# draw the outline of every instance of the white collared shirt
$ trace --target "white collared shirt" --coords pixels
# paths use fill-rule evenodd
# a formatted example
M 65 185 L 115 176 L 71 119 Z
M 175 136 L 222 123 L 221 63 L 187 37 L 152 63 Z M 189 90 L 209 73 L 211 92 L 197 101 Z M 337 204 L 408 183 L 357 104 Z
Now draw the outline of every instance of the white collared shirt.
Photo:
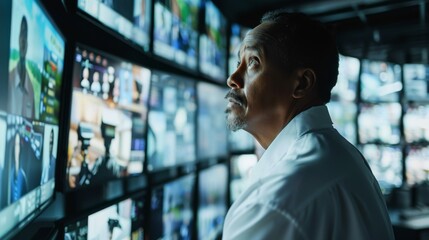
M 347 141 L 334 129 L 326 106 L 317 106 L 304 111 L 291 120 L 273 141 L 255 166 L 249 178 L 248 186 L 230 208 L 225 220 L 223 235 L 223 240 L 236 239 L 270 239 L 315 240 L 321 239 L 350 240 L 358 239 L 369 240 L 387 240 L 394 239 L 392 228 L 385 203 L 377 182 L 364 159 L 357 149 Z

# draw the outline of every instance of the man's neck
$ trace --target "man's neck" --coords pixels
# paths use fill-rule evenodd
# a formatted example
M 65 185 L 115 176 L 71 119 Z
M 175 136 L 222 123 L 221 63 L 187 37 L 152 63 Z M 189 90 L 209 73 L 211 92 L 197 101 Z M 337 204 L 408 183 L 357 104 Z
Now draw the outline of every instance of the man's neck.
M 26 72 L 25 59 L 21 59 L 20 61 L 19 59 L 18 65 L 18 69 L 19 77 L 20 81 L 19 86 L 23 88 L 25 86 L 26 76 Z

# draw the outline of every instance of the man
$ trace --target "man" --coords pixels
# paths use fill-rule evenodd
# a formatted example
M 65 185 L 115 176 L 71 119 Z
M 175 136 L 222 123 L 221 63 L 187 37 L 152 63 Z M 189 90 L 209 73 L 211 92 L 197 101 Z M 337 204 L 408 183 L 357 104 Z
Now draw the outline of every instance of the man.
M 27 193 L 28 189 L 28 184 L 26 175 L 21 165 L 21 160 L 23 153 L 21 147 L 21 137 L 17 131 L 13 140 L 13 144 L 12 153 L 13 157 L 11 162 L 10 181 L 10 203 L 16 202 L 18 200 Z
M 19 60 L 16 67 L 12 70 L 9 75 L 9 85 L 8 90 L 9 96 L 8 107 L 9 113 L 16 114 L 30 119 L 34 118 L 35 111 L 34 96 L 34 91 L 33 86 L 26 68 L 26 56 L 28 45 L 28 41 L 27 37 L 28 33 L 28 24 L 25 16 L 23 16 L 21 21 L 19 37 Z
M 47 182 L 55 176 L 55 166 L 56 158 L 53 153 L 54 147 L 54 139 L 55 141 L 54 131 L 55 130 L 51 129 L 49 139 L 49 148 L 48 159 L 43 160 L 45 161 L 45 162 L 43 166 L 43 170 L 41 180 L 41 184 L 43 184 Z
M 226 111 L 228 125 L 233 130 L 244 129 L 253 135 L 266 151 L 251 172 L 247 187 L 234 203 L 227 214 L 224 226 L 223 239 L 291 239 L 295 240 L 336 239 L 394 239 L 391 225 L 383 197 L 376 181 L 362 155 L 334 129 L 325 103 L 329 102 L 331 89 L 335 85 L 338 73 L 338 54 L 334 39 L 322 24 L 298 13 L 271 12 L 265 15 L 260 24 L 246 35 L 239 52 L 239 61 L 236 71 L 229 77 L 227 84 L 231 89 L 226 97 L 229 101 Z

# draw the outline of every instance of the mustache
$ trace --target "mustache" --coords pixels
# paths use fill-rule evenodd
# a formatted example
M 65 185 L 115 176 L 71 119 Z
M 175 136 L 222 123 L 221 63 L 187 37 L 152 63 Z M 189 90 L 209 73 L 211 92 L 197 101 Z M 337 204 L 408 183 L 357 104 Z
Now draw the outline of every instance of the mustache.
M 239 94 L 237 90 L 231 90 L 226 94 L 225 99 L 232 99 L 243 106 L 245 106 L 247 105 L 247 101 L 245 97 L 243 95 Z

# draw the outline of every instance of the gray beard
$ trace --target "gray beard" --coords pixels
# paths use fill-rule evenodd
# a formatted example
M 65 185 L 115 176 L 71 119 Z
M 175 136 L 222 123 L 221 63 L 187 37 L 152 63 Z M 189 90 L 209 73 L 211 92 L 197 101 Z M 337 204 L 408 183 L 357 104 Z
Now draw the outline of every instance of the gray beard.
M 230 109 L 226 109 L 225 111 L 226 115 L 226 120 L 227 126 L 231 131 L 235 132 L 241 129 L 245 129 L 247 127 L 247 123 L 243 117 L 239 116 L 233 114 Z

